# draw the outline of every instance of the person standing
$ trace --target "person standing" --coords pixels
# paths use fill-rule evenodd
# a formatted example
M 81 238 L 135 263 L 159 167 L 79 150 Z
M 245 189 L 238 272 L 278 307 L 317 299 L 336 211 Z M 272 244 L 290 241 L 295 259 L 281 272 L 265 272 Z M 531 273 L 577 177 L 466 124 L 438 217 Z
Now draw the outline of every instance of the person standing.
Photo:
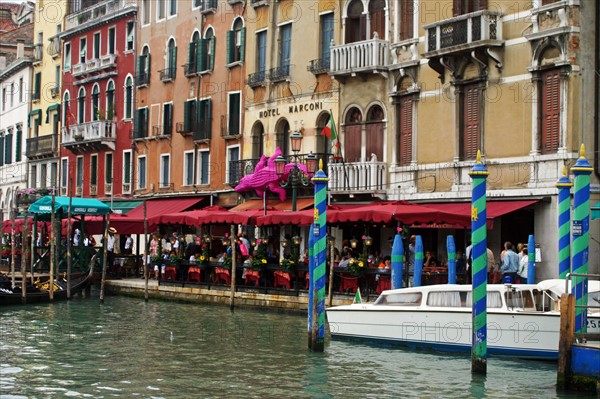
M 124 248 L 124 252 L 127 256 L 128 255 L 132 254 L 133 240 L 130 234 L 127 234 L 126 237 Z
M 114 253 L 115 239 L 114 235 L 118 232 L 117 231 L 114 227 L 110 227 L 108 230 L 108 236 L 106 246 L 107 244 L 107 259 L 108 269 L 112 271 L 114 266 Z
M 506 277 L 509 277 L 511 283 L 515 283 L 517 274 L 519 267 L 519 260 L 518 255 L 514 252 L 512 243 L 508 241 L 504 245 L 505 250 L 504 255 L 502 262 L 501 270 L 504 282 L 508 282 Z
M 522 252 L 523 256 L 520 257 L 518 274 L 520 279 L 519 283 L 523 284 L 527 284 L 528 270 L 528 266 L 529 262 L 528 255 L 528 249 L 526 248 L 522 248 L 521 252 Z

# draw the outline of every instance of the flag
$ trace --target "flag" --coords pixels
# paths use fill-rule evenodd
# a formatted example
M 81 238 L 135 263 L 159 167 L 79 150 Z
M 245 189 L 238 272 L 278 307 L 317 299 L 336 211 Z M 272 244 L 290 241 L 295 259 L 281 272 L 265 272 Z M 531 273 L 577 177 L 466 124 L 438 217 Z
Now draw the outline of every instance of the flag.
M 332 143 L 332 147 L 334 154 L 337 154 L 337 152 L 339 148 L 339 142 L 335 126 L 335 122 L 334 121 L 333 116 L 330 112 L 330 117 L 328 122 L 327 124 L 322 130 L 321 134 L 327 137 Z
M 360 288 L 357 288 L 357 290 L 354 299 L 353 303 L 356 304 L 361 304 L 362 302 L 362 300 L 360 292 Z

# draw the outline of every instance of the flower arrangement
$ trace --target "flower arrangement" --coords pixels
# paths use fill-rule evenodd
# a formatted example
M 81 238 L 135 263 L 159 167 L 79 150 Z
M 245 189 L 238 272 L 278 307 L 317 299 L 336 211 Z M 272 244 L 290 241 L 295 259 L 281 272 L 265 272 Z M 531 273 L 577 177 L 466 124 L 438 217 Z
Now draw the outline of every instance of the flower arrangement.
M 357 259 L 351 259 L 348 265 L 348 270 L 352 275 L 357 276 L 361 276 L 365 271 L 367 267 L 367 259 L 362 256 Z
M 220 267 L 226 270 L 230 270 L 232 265 L 232 259 L 229 257 L 227 257 L 222 260 L 224 261 L 219 264 Z
M 200 256 L 196 258 L 196 263 L 204 264 L 208 264 L 210 259 L 209 248 L 209 244 L 204 242 L 201 246 L 201 251 Z
M 267 264 L 267 260 L 264 258 L 255 257 L 251 262 L 251 268 L 254 270 L 260 270 Z
M 296 266 L 297 262 L 292 259 L 288 257 L 289 258 L 282 258 L 280 261 L 281 268 L 283 272 L 291 273 L 293 272 Z
M 180 256 L 173 254 L 169 256 L 169 264 L 173 266 L 178 266 L 181 262 L 182 258 Z
M 163 259 L 161 256 L 157 255 L 153 256 L 150 259 L 151 264 L 156 266 L 157 265 L 161 265 L 163 260 Z

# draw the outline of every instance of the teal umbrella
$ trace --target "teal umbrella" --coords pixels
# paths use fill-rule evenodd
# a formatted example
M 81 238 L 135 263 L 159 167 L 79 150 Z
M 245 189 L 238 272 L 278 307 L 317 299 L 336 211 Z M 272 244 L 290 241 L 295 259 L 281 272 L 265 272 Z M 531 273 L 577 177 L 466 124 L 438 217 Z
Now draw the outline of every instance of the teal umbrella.
M 73 197 L 71 200 L 71 215 L 104 215 L 111 212 L 110 206 L 107 205 L 97 199 Z M 39 218 L 49 217 L 52 210 L 52 196 L 44 196 L 29 206 L 29 213 L 37 214 Z M 70 197 L 64 197 L 56 196 L 54 210 L 56 214 L 61 215 L 58 217 L 66 217 L 68 212 Z

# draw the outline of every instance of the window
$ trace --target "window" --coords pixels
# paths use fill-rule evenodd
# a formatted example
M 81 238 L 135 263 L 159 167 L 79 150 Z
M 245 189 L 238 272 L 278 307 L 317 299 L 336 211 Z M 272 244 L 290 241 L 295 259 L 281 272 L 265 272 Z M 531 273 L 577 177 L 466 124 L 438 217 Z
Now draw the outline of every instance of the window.
M 40 167 L 40 188 L 46 188 L 47 186 L 47 164 L 41 164 Z
M 82 86 L 79 91 L 78 98 L 78 123 L 80 124 L 85 122 L 85 94 L 86 96 L 85 90 Z
M 479 10 L 483 10 L 487 8 L 487 0 L 454 0 L 454 14 L 455 16 L 469 13 L 474 12 Z
M 369 17 L 368 21 L 370 26 L 369 35 L 366 39 L 373 39 L 376 34 L 379 39 L 386 39 L 385 30 L 385 0 L 370 0 L 369 5 Z
M 170 186 L 170 154 L 161 154 L 160 165 L 160 180 L 159 185 L 162 189 Z
M 61 161 L 61 181 L 60 179 L 61 187 L 64 188 L 65 193 L 68 188 L 68 177 L 69 173 L 68 166 L 68 159 L 66 158 L 62 158 Z
M 72 122 L 72 118 L 70 114 L 70 96 L 68 91 L 65 91 L 63 98 L 63 113 L 62 124 L 66 127 L 68 127 Z
M 53 97 L 57 95 L 58 95 L 60 86 L 61 73 L 61 69 L 60 65 L 56 65 L 55 70 L 55 78 L 54 87 L 51 89 L 55 91 L 55 94 L 53 94 Z
M 31 167 L 31 171 L 30 186 L 34 188 L 37 188 L 37 165 L 32 165 Z
M 320 57 L 322 61 L 322 65 L 329 68 L 330 60 L 330 51 L 331 41 L 333 40 L 334 18 L 334 13 L 329 13 L 327 14 L 321 15 L 320 20 L 321 35 L 321 39 L 320 50 L 321 50 Z
M 10 86 L 10 103 L 11 109 L 14 105 L 15 89 L 15 87 L 14 83 L 11 83 Z
M 352 0 L 352 2 L 348 5 L 346 22 L 345 23 L 345 43 L 351 43 L 361 41 L 366 39 L 366 17 L 363 13 L 363 4 L 361 0 Z
M 208 185 L 210 181 L 209 179 L 210 173 L 210 152 L 207 150 L 201 150 L 198 152 L 199 164 L 199 184 L 204 185 Z
M 34 87 L 33 98 L 31 99 L 35 100 L 33 101 L 40 100 L 41 92 L 41 83 L 42 85 L 41 78 L 41 72 L 36 72 L 34 78 Z
M 291 53 L 291 45 L 292 23 L 280 26 L 280 52 L 279 65 L 281 74 L 287 76 L 289 75 L 289 69 Z
M 24 99 L 24 95 L 23 97 L 24 91 L 24 81 L 22 77 L 19 80 L 19 103 L 22 103 Z M 59 81 L 58 79 L 57 82 Z M 60 80 L 60 77 L 59 78 Z
M 408 166 L 412 161 L 412 143 L 413 121 L 413 105 L 412 96 L 402 96 L 399 101 L 397 108 L 399 122 L 398 125 L 398 133 L 397 137 L 398 149 L 397 151 L 398 157 L 397 163 L 402 166 Z
M 479 88 L 477 83 L 464 86 L 462 94 L 461 130 L 462 151 L 461 160 L 472 160 L 476 158 L 477 152 L 480 148 L 480 101 Z
M 414 18 L 414 5 L 413 0 L 399 0 L 399 10 L 398 10 L 400 17 L 400 40 L 405 40 L 413 38 L 414 34 Z
M 263 81 L 265 79 L 266 59 L 267 32 L 268 31 L 262 31 L 257 33 L 257 45 L 256 66 L 256 70 L 260 75 L 259 80 Z
M 110 27 L 108 31 L 108 54 L 115 54 L 116 52 L 116 27 Z
M 128 21 L 126 27 L 126 51 L 132 51 L 134 48 L 134 42 L 135 26 L 133 21 Z
M 23 141 L 22 132 L 22 124 L 21 126 L 20 124 L 16 126 L 15 143 L 15 162 L 20 162 L 22 159 L 22 139 Z
M 107 120 L 113 120 L 115 112 L 114 104 L 115 86 L 114 82 L 113 80 L 109 80 L 109 81 L 106 88 L 106 115 L 105 115 Z
M 183 128 L 184 132 L 196 132 L 196 122 L 197 112 L 196 110 L 197 100 L 193 99 L 184 102 L 184 118 L 183 123 L 184 127 Z
M 12 144 L 13 138 L 12 129 L 8 129 L 6 135 L 5 134 L 4 151 L 4 165 L 8 165 L 12 163 Z
M 177 14 L 177 0 L 169 0 L 169 16 L 173 16 Z
M 205 49 L 204 49 L 206 56 L 206 63 L 203 70 L 208 70 L 212 71 L 214 68 L 215 48 L 216 40 L 213 28 L 209 28 L 206 32 L 204 37 L 205 45 Z
M 166 5 L 166 0 L 156 0 L 157 10 L 157 20 L 161 20 L 165 18 L 165 17 L 166 9 L 165 11 Z
M 105 156 L 105 184 L 108 185 L 113 183 L 113 154 L 111 153 L 106 153 Z M 112 191 L 108 189 L 104 191 Z
M 0 131 L 0 166 L 3 166 L 4 164 L 4 150 L 5 140 L 4 131 Z
M 143 138 L 148 137 L 148 107 L 144 108 L 141 108 L 136 111 L 137 112 L 135 122 L 135 138 Z
M 237 135 L 241 134 L 241 92 L 236 92 L 234 93 L 229 93 L 228 98 L 228 135 Z
M 100 45 L 101 45 L 100 41 L 101 35 L 100 37 L 100 32 L 96 32 L 98 33 L 94 33 L 93 40 L 93 58 L 95 59 L 99 59 L 100 57 Z
M 196 129 L 193 136 L 194 140 L 202 140 L 211 138 L 211 121 L 212 116 L 211 109 L 211 99 L 198 100 L 196 109 L 197 113 L 196 122 Z
M 50 185 L 52 188 L 56 188 L 57 178 L 57 162 L 52 162 L 50 165 Z
M 142 10 L 143 18 L 142 22 L 145 26 L 146 25 L 150 23 L 151 13 L 151 0 L 143 0 L 142 3 Z
M 3 88 L 2 91 L 2 111 L 5 111 L 6 107 L 7 99 L 7 92 L 6 88 Z
M 190 186 L 194 184 L 194 151 L 184 152 L 184 180 L 183 185 Z
M 227 183 L 239 181 L 240 176 L 238 176 L 239 173 L 238 168 L 232 167 L 231 166 L 232 163 L 239 161 L 239 145 L 234 147 L 228 147 L 227 152 L 227 169 L 228 167 L 227 176 Z
M 64 58 L 63 63 L 65 71 L 66 70 L 70 70 L 71 64 L 71 44 L 69 43 L 65 43 L 64 48 Z
M 97 181 L 98 161 L 98 155 L 93 153 L 90 157 L 90 185 L 93 186 L 97 186 L 98 180 Z
M 133 108 L 133 80 L 130 75 L 126 78 L 125 85 L 125 119 L 130 119 L 132 118 Z
M 170 80 L 175 79 L 176 75 L 177 65 L 177 48 L 175 44 L 175 39 L 170 39 L 168 43 L 166 57 L 166 68 L 162 76 L 161 75 L 161 80 Z
M 192 7 L 194 8 L 198 8 L 202 5 L 202 1 L 204 0 L 193 0 L 193 4 Z
M 146 187 L 146 157 L 144 156 L 140 156 L 137 160 L 137 188 L 140 189 L 145 189 Z
M 192 40 L 189 44 L 188 53 L 188 62 L 185 68 L 185 72 L 186 76 L 193 75 L 205 69 L 206 59 L 205 54 L 202 50 L 202 46 L 205 45 L 204 41 L 200 37 L 200 35 L 196 30 L 192 36 Z
M 80 46 L 79 63 L 84 63 L 86 62 L 87 44 L 87 38 L 81 38 L 80 41 Z
M 37 117 L 39 118 L 33 119 L 33 137 L 38 137 L 39 135 L 39 130 L 41 123 L 41 118 Z
M 78 190 L 82 188 L 84 179 L 83 177 L 84 171 L 84 167 L 83 162 L 84 160 L 82 156 L 78 156 L 76 160 L 76 186 Z
M 234 23 L 233 30 L 227 32 L 227 65 L 235 62 L 239 62 L 244 60 L 245 47 L 245 27 L 243 26 L 243 22 L 241 18 L 237 18 Z
M 131 177 L 131 173 L 132 151 L 128 150 L 123 152 L 123 172 L 122 170 L 123 178 L 123 192 L 130 192 Z
M 92 117 L 92 121 L 94 121 L 98 120 L 100 116 L 99 101 L 99 86 L 100 85 L 96 84 L 93 86 L 92 93 L 92 102 L 91 107 Z
M 163 104 L 163 121 L 162 126 L 163 124 L 162 134 L 165 135 L 171 135 L 172 131 L 173 121 L 173 104 L 171 103 L 165 103 L 167 104 Z
M 144 46 L 141 54 L 138 58 L 137 73 L 136 85 L 139 86 L 145 85 L 149 83 L 150 73 L 150 59 L 149 48 L 148 46 Z
M 560 70 L 554 69 L 543 73 L 541 77 L 541 86 L 542 84 L 541 97 L 541 152 L 544 154 L 556 152 L 560 144 L 560 107 L 561 103 L 560 88 Z

